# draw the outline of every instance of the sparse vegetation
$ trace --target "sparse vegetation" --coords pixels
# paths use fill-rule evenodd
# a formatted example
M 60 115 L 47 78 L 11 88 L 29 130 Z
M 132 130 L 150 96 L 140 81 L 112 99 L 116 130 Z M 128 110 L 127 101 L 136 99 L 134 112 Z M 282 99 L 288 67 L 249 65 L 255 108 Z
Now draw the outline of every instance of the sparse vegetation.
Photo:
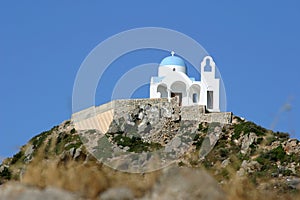
M 23 157 L 24 153 L 23 151 L 19 151 L 18 153 L 14 155 L 11 161 L 11 164 L 14 164 Z
M 70 133 L 73 134 L 77 133 L 76 132 L 75 128 L 74 128 L 72 129 L 71 129 Z
M 282 140 L 286 140 L 289 139 L 290 135 L 287 133 L 280 132 L 276 132 L 274 135 L 276 136 L 274 137 L 277 137 Z
M 123 135 L 123 133 L 119 133 L 115 134 L 111 133 L 108 133 L 107 136 L 111 138 L 113 142 L 119 146 L 124 147 L 129 147 L 128 151 L 131 152 L 139 153 L 144 152 L 149 152 L 158 150 L 163 147 L 162 146 L 162 145 L 158 143 L 152 143 L 154 142 L 149 143 L 142 141 L 142 139 L 138 137 L 132 136 L 131 138 Z
M 232 137 L 232 139 L 238 139 L 241 135 L 242 134 L 247 134 L 251 132 L 253 132 L 258 136 L 262 136 L 266 135 L 267 130 L 257 125 L 252 122 L 248 121 L 246 121 L 234 125 L 234 133 Z
M 193 140 L 193 145 L 197 146 L 196 147 L 196 150 L 199 150 L 201 146 L 204 139 L 205 138 L 200 135 L 201 134 L 196 134 Z
M 199 132 L 206 133 L 208 132 L 208 127 L 207 123 L 203 122 L 205 123 L 200 123 L 198 129 Z
M 58 154 L 59 154 L 65 150 L 68 150 L 72 148 L 72 147 L 77 148 L 79 148 L 82 144 L 81 138 L 77 135 L 71 134 L 64 132 L 63 132 L 59 134 L 56 140 L 55 149 L 55 153 Z
M 284 181 L 286 177 L 300 177 L 299 167 L 300 157 L 298 152 L 286 153 L 285 143 L 290 135 L 280 132 L 274 133 L 254 124 L 237 118 L 238 123 L 230 125 L 222 126 L 218 123 L 200 123 L 194 138 L 181 137 L 181 141 L 188 143 L 189 138 L 194 146 L 181 157 L 177 164 L 180 167 L 202 168 L 209 172 L 220 184 L 224 190 L 228 199 L 258 199 L 268 191 L 268 199 L 291 199 L 298 195 L 297 190 L 288 186 Z M 69 128 L 65 130 L 55 127 L 49 131 L 46 131 L 31 139 L 29 144 L 34 145 L 33 160 L 26 164 L 26 170 L 21 182 L 43 188 L 49 186 L 53 186 L 80 193 L 84 197 L 93 199 L 109 188 L 123 186 L 130 187 L 134 193 L 135 197 L 142 197 L 151 189 L 158 179 L 161 171 L 143 174 L 129 174 L 116 171 L 101 164 L 94 158 L 89 156 L 82 144 L 82 140 L 75 129 Z M 165 147 L 163 143 L 145 142 L 135 135 L 118 132 L 106 134 L 105 141 L 100 142 L 98 150 L 104 158 L 109 157 L 111 153 L 111 143 L 117 144 L 122 149 L 135 153 L 155 151 Z M 11 166 L 4 167 L 0 174 L 0 184 L 3 180 L 18 179 L 21 169 L 25 165 L 24 158 L 25 147 L 6 162 Z M 199 151 L 208 131 L 215 130 L 216 126 L 222 128 L 222 133 L 215 146 L 203 160 L 199 160 Z M 255 133 L 257 137 L 249 146 L 247 153 L 241 153 L 241 142 L 247 137 L 243 137 L 251 132 Z M 244 170 L 244 176 L 240 177 L 237 173 L 245 162 L 255 161 L 259 167 L 252 166 Z M 81 148 L 83 157 L 79 159 L 71 159 L 69 155 L 72 148 L 76 149 Z M 289 166 L 294 162 L 295 168 Z M 267 185 L 262 189 L 258 186 Z M 67 121 L 63 127 L 68 126 Z M 89 131 L 94 134 L 94 129 Z
M 10 170 L 8 169 L 10 168 L 4 167 L 2 171 L 0 173 L 0 180 L 3 179 L 10 180 L 12 176 L 12 174 Z
M 53 132 L 51 131 L 57 127 L 52 128 L 50 131 L 48 131 L 42 132 L 42 133 L 32 138 L 30 141 L 34 146 L 35 148 L 39 148 L 44 142 L 47 137 Z

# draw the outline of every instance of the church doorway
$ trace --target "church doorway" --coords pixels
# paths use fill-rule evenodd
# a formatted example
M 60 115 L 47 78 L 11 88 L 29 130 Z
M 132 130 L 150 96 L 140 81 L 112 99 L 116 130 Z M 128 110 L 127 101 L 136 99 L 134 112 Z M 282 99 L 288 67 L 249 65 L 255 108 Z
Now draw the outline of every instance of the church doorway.
M 213 109 L 213 91 L 207 91 L 207 108 L 209 109 Z
M 179 101 L 179 106 L 183 105 L 182 104 L 182 93 L 175 93 L 171 92 L 171 97 L 173 97 L 171 98 L 176 97 L 177 101 L 178 103 Z

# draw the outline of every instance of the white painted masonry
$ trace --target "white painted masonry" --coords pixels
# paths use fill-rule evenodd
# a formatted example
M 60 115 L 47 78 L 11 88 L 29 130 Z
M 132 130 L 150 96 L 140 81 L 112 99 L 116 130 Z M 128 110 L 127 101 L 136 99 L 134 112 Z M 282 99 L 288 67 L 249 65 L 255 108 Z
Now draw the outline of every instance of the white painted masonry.
M 172 55 L 167 57 L 162 60 L 159 66 L 158 71 L 158 77 L 151 77 L 150 90 L 150 98 L 170 98 L 174 97 L 178 98 L 181 106 L 201 105 L 205 105 L 208 111 L 213 112 L 220 112 L 220 80 L 215 77 L 216 73 L 216 65 L 211 56 L 205 56 L 200 66 L 201 70 L 201 81 L 197 81 L 193 78 L 188 77 L 186 73 L 186 65 L 183 59 L 177 56 L 174 56 L 174 52 L 172 52 Z

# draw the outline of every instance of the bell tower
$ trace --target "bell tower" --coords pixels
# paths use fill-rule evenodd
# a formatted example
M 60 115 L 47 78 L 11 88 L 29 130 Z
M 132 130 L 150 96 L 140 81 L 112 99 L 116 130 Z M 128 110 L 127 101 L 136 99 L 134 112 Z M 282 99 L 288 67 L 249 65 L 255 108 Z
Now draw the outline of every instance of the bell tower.
M 208 110 L 212 112 L 220 112 L 220 95 L 219 97 L 220 91 L 220 79 L 216 77 L 216 65 L 211 56 L 206 56 L 201 63 L 201 82 L 203 91 L 202 94 L 202 99 L 203 99 Z

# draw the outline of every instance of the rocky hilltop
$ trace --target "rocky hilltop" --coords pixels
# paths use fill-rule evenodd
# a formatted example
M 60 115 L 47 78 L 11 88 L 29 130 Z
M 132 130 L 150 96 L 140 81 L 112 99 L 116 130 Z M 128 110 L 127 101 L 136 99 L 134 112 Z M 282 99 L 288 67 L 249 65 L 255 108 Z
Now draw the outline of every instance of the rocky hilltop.
M 106 132 L 94 130 L 77 130 L 75 125 L 69 120 L 64 122 L 57 126 L 34 137 L 11 158 L 5 159 L 0 166 L 0 199 L 137 199 L 262 199 L 295 199 L 300 198 L 298 190 L 300 186 L 300 151 L 299 140 L 291 139 L 287 133 L 273 132 L 237 116 L 232 116 L 231 124 L 211 121 L 187 120 L 176 104 L 163 111 L 157 112 L 157 106 L 151 103 L 134 106 L 122 114 L 115 115 Z M 153 166 L 154 152 L 161 157 L 155 162 L 160 164 Z M 143 155 L 133 159 L 132 155 Z M 159 113 L 163 118 L 155 117 Z M 141 168 L 145 172 L 138 173 Z M 159 165 L 164 161 L 164 165 Z

